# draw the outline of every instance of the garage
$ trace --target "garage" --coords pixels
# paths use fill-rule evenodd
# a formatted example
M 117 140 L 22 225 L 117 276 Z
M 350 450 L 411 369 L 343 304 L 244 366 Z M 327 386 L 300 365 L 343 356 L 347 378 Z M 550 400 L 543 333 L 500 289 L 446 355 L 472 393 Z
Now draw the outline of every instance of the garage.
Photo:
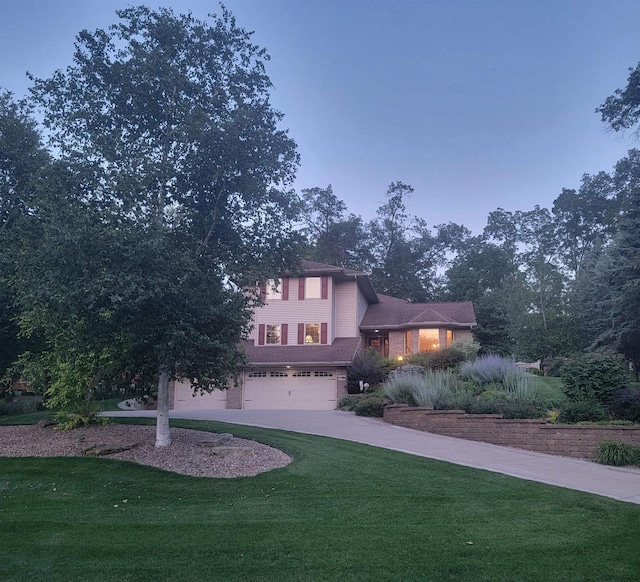
M 335 370 L 289 369 L 285 370 L 259 371 L 246 372 L 243 393 L 243 408 L 248 409 L 299 410 L 332 410 L 336 408 L 337 402 L 337 376 Z
M 187 381 L 180 382 L 176 381 L 174 391 L 174 410 L 192 410 L 196 409 L 205 410 L 211 410 L 226 409 L 227 395 L 227 390 L 215 390 L 210 393 L 196 394 L 194 397 L 194 392 L 191 383 Z

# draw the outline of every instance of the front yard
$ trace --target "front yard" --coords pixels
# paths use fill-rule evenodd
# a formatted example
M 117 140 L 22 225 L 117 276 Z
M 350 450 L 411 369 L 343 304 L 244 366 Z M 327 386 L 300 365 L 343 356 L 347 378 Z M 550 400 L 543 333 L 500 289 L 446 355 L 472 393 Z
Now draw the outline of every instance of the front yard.
M 287 467 L 250 478 L 220 480 L 186 477 L 124 462 L 95 459 L 0 458 L 0 548 L 0 579 L 13 580 L 360 580 L 636 580 L 640 567 L 640 506 L 343 441 L 286 432 L 182 420 L 176 426 L 216 430 L 269 443 L 290 453 L 295 461 Z

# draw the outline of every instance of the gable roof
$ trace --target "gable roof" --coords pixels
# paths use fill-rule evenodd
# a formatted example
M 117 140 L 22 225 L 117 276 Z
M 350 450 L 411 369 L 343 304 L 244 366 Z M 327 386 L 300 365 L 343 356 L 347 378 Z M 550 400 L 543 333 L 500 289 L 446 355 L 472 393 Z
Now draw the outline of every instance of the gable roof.
M 373 287 L 367 274 L 361 271 L 326 264 L 308 260 L 300 260 L 301 273 L 307 276 L 316 276 L 329 275 L 338 281 L 343 281 L 355 279 L 358 286 L 369 304 L 373 304 L 378 302 L 378 296 Z M 297 273 L 293 272 L 289 274 L 295 275 Z
M 331 345 L 292 345 L 256 346 L 252 340 L 245 342 L 244 347 L 248 360 L 251 364 L 265 366 L 282 366 L 287 364 L 296 365 L 321 365 L 344 366 L 351 364 L 360 346 L 360 337 L 351 338 L 335 338 Z
M 384 295 L 378 293 L 379 303 L 369 305 L 360 326 L 361 330 L 378 329 L 392 329 L 421 326 L 435 327 L 437 326 L 470 327 L 477 324 L 472 302 L 430 303 L 410 303 L 404 300 Z

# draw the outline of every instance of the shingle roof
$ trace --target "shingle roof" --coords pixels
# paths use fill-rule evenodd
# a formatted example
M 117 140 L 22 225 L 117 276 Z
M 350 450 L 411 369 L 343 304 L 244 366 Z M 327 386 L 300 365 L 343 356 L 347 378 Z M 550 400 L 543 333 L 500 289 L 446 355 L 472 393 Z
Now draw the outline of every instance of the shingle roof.
M 387 328 L 385 329 L 408 327 L 416 325 L 425 325 L 429 326 L 446 325 L 455 327 L 460 326 L 471 326 L 476 324 L 475 313 L 471 302 L 431 303 L 409 303 L 404 300 L 384 295 L 378 293 L 379 303 L 369 305 L 361 324 L 360 329 Z
M 358 349 L 360 342 L 359 336 L 352 338 L 335 338 L 332 345 L 322 345 L 256 346 L 253 341 L 245 342 L 244 347 L 249 360 L 252 364 L 271 365 L 302 364 L 316 364 L 346 365 L 351 363 Z

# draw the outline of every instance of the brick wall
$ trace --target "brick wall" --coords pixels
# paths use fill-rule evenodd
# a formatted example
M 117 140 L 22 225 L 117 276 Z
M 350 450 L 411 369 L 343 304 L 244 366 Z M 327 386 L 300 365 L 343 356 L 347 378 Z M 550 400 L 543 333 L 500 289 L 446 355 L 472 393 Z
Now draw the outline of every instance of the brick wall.
M 517 419 L 504 419 L 500 414 L 467 414 L 463 411 L 449 410 L 442 411 L 423 408 L 412 408 L 401 405 L 387 405 L 384 411 L 384 421 L 396 425 L 441 435 L 525 449 L 551 454 L 583 458 L 593 458 L 599 444 L 603 441 L 614 440 L 640 446 L 640 426 L 595 425 L 587 426 L 550 424 L 543 420 Z
M 227 396 L 226 409 L 242 409 L 242 390 L 241 386 L 234 386 L 233 382 L 229 382 L 229 387 L 227 390 Z
M 389 331 L 389 357 L 396 359 L 399 356 L 404 356 L 405 351 L 404 342 L 404 331 Z

